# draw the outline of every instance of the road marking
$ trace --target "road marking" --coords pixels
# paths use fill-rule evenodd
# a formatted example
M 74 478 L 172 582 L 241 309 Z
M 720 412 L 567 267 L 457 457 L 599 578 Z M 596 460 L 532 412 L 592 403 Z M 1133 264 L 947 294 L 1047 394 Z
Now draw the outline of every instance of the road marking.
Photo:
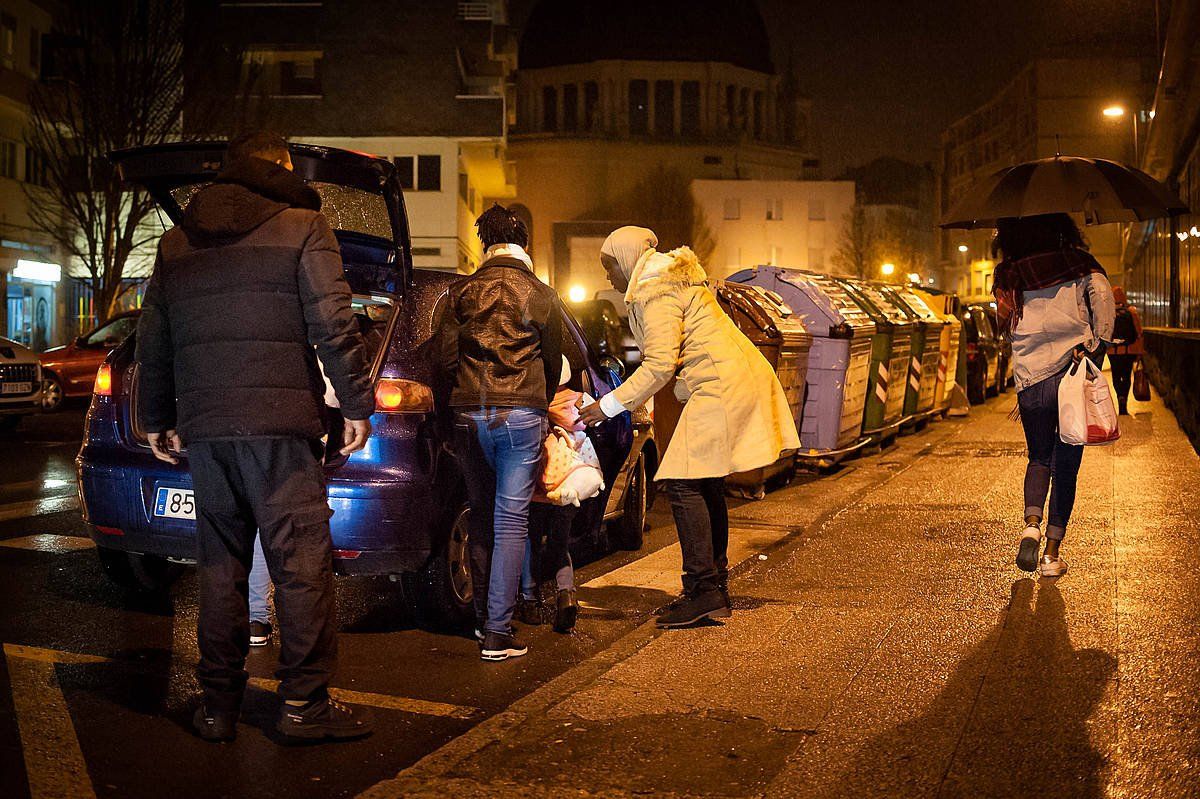
M 37 534 L 22 537 L 0 540 L 0 546 L 17 549 L 22 549 L 57 554 L 94 548 L 96 544 L 90 539 L 77 536 L 49 534 Z
M 329 692 L 332 698 L 348 703 L 417 714 L 450 718 L 465 719 L 473 718 L 483 712 L 477 708 L 390 695 L 335 688 L 330 687 Z M 264 690 L 273 692 L 279 687 L 279 681 L 274 679 L 251 677 L 248 684 Z
M 17 502 L 0 505 L 0 521 L 32 517 L 54 513 L 77 510 L 79 509 L 79 499 L 75 494 L 21 502 Z
M 88 799 L 96 796 L 55 669 L 56 662 L 87 663 L 105 662 L 105 658 L 74 655 L 33 647 L 5 644 L 4 648 L 31 799 Z
M 580 587 L 590 589 L 616 586 L 634 586 L 640 589 L 655 589 L 671 592 L 679 590 L 682 558 L 680 545 L 676 543 L 658 550 L 640 559 L 597 577 L 585 583 Z M 793 529 L 764 527 L 731 527 L 728 552 L 728 560 L 730 570 L 751 557 L 769 548 L 792 533 Z

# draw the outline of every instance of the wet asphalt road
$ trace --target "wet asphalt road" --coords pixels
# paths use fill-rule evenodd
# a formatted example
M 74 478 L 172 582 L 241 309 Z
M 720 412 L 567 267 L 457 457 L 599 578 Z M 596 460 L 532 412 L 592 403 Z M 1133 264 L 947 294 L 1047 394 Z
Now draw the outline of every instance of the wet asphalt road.
M 334 686 L 369 694 L 378 729 L 369 741 L 324 747 L 281 747 L 272 740 L 276 699 L 266 686 L 249 690 L 234 764 L 223 747 L 203 744 L 188 731 L 194 684 L 197 581 L 191 568 L 162 599 L 131 596 L 107 582 L 80 519 L 73 470 L 85 409 L 76 407 L 55 415 L 27 418 L 16 433 L 0 439 L 0 636 L 8 656 L 0 660 L 0 797 L 29 796 L 30 786 L 49 785 L 70 795 L 89 782 L 96 796 L 264 797 L 351 796 L 388 777 L 636 627 L 672 595 L 656 588 L 600 587 L 590 591 L 578 632 L 568 638 L 541 626 L 525 635 L 535 655 L 499 665 L 481 663 L 472 639 L 417 629 L 404 610 L 399 585 L 382 578 L 337 578 L 341 659 Z M 70 775 L 56 755 L 63 743 L 54 742 L 43 773 L 32 773 L 22 746 L 37 725 L 24 715 L 57 704 L 66 708 L 65 721 L 48 713 L 36 734 L 53 738 L 75 736 L 84 774 Z M 655 524 L 641 553 L 598 553 L 578 571 L 581 585 L 675 541 L 663 502 L 656 507 Z M 249 656 L 248 671 L 265 680 L 273 677 L 275 642 Z M 41 674 L 22 673 L 31 661 L 46 666 Z M 77 662 L 80 656 L 99 656 L 100 662 Z

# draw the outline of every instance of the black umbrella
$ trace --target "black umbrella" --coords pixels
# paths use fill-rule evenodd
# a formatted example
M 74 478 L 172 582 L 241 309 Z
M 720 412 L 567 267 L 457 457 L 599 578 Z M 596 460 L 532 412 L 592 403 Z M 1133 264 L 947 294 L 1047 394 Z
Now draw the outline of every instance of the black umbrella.
M 1031 216 L 1054 213 L 1080 213 L 1086 224 L 1130 222 L 1188 213 L 1187 206 L 1165 185 L 1140 170 L 1114 161 L 1083 157 L 1057 156 L 1006 167 L 971 188 L 941 223 L 941 228 L 995 228 L 997 219 Z

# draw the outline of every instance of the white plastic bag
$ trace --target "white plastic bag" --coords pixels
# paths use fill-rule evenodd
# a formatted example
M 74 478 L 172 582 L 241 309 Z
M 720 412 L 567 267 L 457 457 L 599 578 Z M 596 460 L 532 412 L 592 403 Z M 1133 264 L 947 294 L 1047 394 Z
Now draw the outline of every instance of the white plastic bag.
M 1074 445 L 1103 445 L 1115 442 L 1120 436 L 1117 413 L 1108 382 L 1101 370 L 1087 357 L 1071 367 L 1061 380 L 1058 391 L 1059 419 L 1059 435 L 1063 443 Z

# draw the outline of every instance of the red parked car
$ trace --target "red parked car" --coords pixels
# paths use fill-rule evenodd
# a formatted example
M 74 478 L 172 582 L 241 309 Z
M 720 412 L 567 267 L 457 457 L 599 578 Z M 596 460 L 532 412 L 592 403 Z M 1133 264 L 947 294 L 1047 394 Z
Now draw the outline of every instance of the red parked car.
M 66 398 L 82 398 L 91 396 L 97 371 L 110 351 L 120 344 L 136 329 L 140 311 L 129 311 L 115 316 L 102 325 L 88 333 L 78 337 L 68 345 L 49 349 L 39 356 L 42 367 L 44 392 L 42 403 L 44 411 L 55 411 Z

